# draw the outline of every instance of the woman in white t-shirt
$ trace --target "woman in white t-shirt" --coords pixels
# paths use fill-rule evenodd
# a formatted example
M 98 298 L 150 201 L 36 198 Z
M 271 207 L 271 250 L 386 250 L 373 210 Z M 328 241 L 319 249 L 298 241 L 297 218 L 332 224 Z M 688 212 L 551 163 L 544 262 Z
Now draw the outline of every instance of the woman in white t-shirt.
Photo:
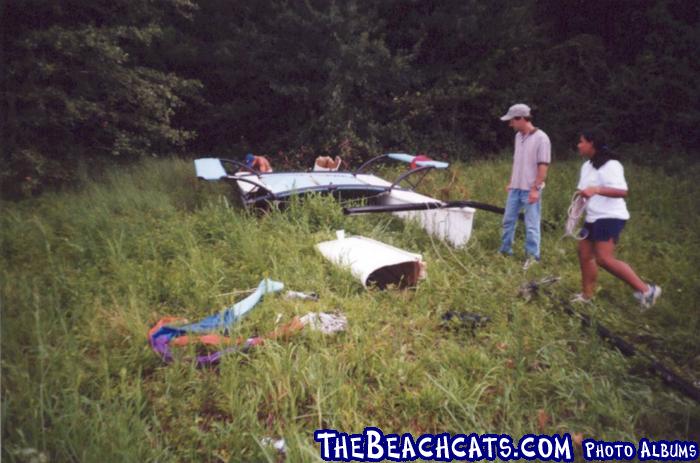
M 657 285 L 643 282 L 629 265 L 615 257 L 614 252 L 621 232 L 630 216 L 624 199 L 627 195 L 628 190 L 622 165 L 618 160 L 614 159 L 605 142 L 602 134 L 596 131 L 585 131 L 580 136 L 578 147 L 579 153 L 588 160 L 583 164 L 577 188 L 580 195 L 586 199 L 585 212 L 585 223 L 580 235 L 583 239 L 579 241 L 578 252 L 582 278 L 582 293 L 576 295 L 571 302 L 588 302 L 593 298 L 597 277 L 598 265 L 631 286 L 635 291 L 634 295 L 640 302 L 643 308 L 650 308 L 661 294 L 661 288 Z

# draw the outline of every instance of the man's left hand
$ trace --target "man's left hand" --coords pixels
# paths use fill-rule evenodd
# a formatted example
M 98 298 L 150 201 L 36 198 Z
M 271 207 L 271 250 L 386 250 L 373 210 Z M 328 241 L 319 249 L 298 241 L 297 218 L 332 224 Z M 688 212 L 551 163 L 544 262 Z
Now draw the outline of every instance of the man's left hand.
M 540 191 L 534 188 L 531 188 L 529 194 L 528 198 L 528 202 L 529 204 L 533 204 L 535 203 L 539 200 L 540 196 Z

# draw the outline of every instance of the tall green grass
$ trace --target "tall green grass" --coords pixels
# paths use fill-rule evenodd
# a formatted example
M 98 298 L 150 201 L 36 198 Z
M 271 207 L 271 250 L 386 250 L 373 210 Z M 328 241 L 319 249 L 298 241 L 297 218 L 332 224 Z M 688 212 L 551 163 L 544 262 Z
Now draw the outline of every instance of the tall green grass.
M 476 215 L 472 238 L 464 249 L 454 249 L 426 235 L 417 225 L 386 216 L 345 217 L 333 199 L 317 197 L 262 216 L 238 209 L 228 186 L 195 182 L 190 162 L 151 160 L 113 174 L 76 192 L 55 193 L 18 203 L 3 203 L 1 219 L 2 257 L 2 458 L 23 462 L 33 452 L 55 461 L 278 461 L 275 451 L 259 444 L 260 437 L 285 437 L 290 461 L 319 461 L 312 430 L 323 427 L 358 432 L 370 424 L 391 432 L 500 432 L 517 436 L 530 432 L 579 432 L 598 439 L 633 440 L 640 438 L 700 439 L 700 408 L 647 373 L 636 359 L 627 359 L 562 312 L 555 301 L 578 290 L 579 276 L 574 242 L 560 237 L 568 203 L 577 179 L 578 161 L 555 162 L 544 195 L 544 218 L 561 226 L 543 233 L 543 263 L 524 273 L 519 259 L 496 256 L 500 234 L 500 217 L 480 210 Z M 595 305 L 585 310 L 618 332 L 661 355 L 687 375 L 700 379 L 700 304 L 700 204 L 699 169 L 672 177 L 648 168 L 626 165 L 632 217 L 619 244 L 619 256 L 632 264 L 642 277 L 658 282 L 665 290 L 659 306 L 641 315 L 624 283 L 602 272 Z M 306 331 L 288 340 L 271 341 L 249 353 L 228 355 L 218 369 L 197 369 L 184 359 L 165 366 L 148 346 L 146 332 L 161 316 L 174 315 L 196 320 L 238 300 L 265 276 L 282 281 L 290 289 L 319 292 L 320 302 L 289 301 L 269 296 L 234 328 L 233 335 L 246 337 L 271 331 L 279 313 L 283 322 L 310 311 L 343 311 L 349 319 L 349 331 L 330 337 Z M 313 247 L 341 228 L 423 254 L 428 263 L 428 278 L 414 290 L 367 291 L 344 271 L 326 263 Z M 420 188 L 425 193 L 502 204 L 510 163 L 498 160 L 457 165 L 429 176 Z M 451 308 L 487 314 L 493 321 L 474 333 L 442 329 L 440 315 Z M 518 287 L 529 280 L 549 275 L 561 276 L 551 296 L 541 295 L 528 302 L 518 296 Z M 537 419 L 541 409 L 551 418 L 541 429 Z

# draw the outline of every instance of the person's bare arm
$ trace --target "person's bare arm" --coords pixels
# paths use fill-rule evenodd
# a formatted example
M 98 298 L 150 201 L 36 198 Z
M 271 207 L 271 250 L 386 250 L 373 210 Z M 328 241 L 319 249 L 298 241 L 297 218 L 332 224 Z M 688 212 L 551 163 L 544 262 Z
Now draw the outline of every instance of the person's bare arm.
M 592 186 L 580 191 L 580 194 L 585 198 L 590 198 L 591 196 L 598 195 L 615 198 L 623 198 L 627 196 L 628 192 L 627 190 L 606 187 L 596 186 Z
M 530 204 L 537 202 L 539 200 L 541 188 L 545 181 L 547 175 L 549 164 L 543 163 L 539 163 L 537 167 L 537 174 L 535 182 L 532 187 L 529 193 L 528 200 Z
M 254 161 L 253 164 L 253 168 L 254 168 L 260 172 L 271 172 L 272 170 L 271 166 L 268 160 L 263 156 L 256 156 Z
M 540 163 L 537 167 L 537 176 L 535 182 L 535 186 L 540 186 L 544 183 L 546 179 L 549 166 L 549 164 L 544 163 Z

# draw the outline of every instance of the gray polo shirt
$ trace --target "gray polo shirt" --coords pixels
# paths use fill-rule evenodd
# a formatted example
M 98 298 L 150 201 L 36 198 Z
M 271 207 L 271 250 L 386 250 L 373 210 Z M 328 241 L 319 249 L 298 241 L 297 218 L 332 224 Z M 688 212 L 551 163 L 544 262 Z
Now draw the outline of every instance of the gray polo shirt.
M 535 129 L 535 131 L 525 135 L 518 131 L 515 136 L 515 144 L 512 174 L 510 184 L 510 189 L 515 189 L 528 190 L 533 186 L 537 176 L 537 168 L 538 164 L 549 164 L 551 161 L 551 145 L 549 137 L 540 129 Z

